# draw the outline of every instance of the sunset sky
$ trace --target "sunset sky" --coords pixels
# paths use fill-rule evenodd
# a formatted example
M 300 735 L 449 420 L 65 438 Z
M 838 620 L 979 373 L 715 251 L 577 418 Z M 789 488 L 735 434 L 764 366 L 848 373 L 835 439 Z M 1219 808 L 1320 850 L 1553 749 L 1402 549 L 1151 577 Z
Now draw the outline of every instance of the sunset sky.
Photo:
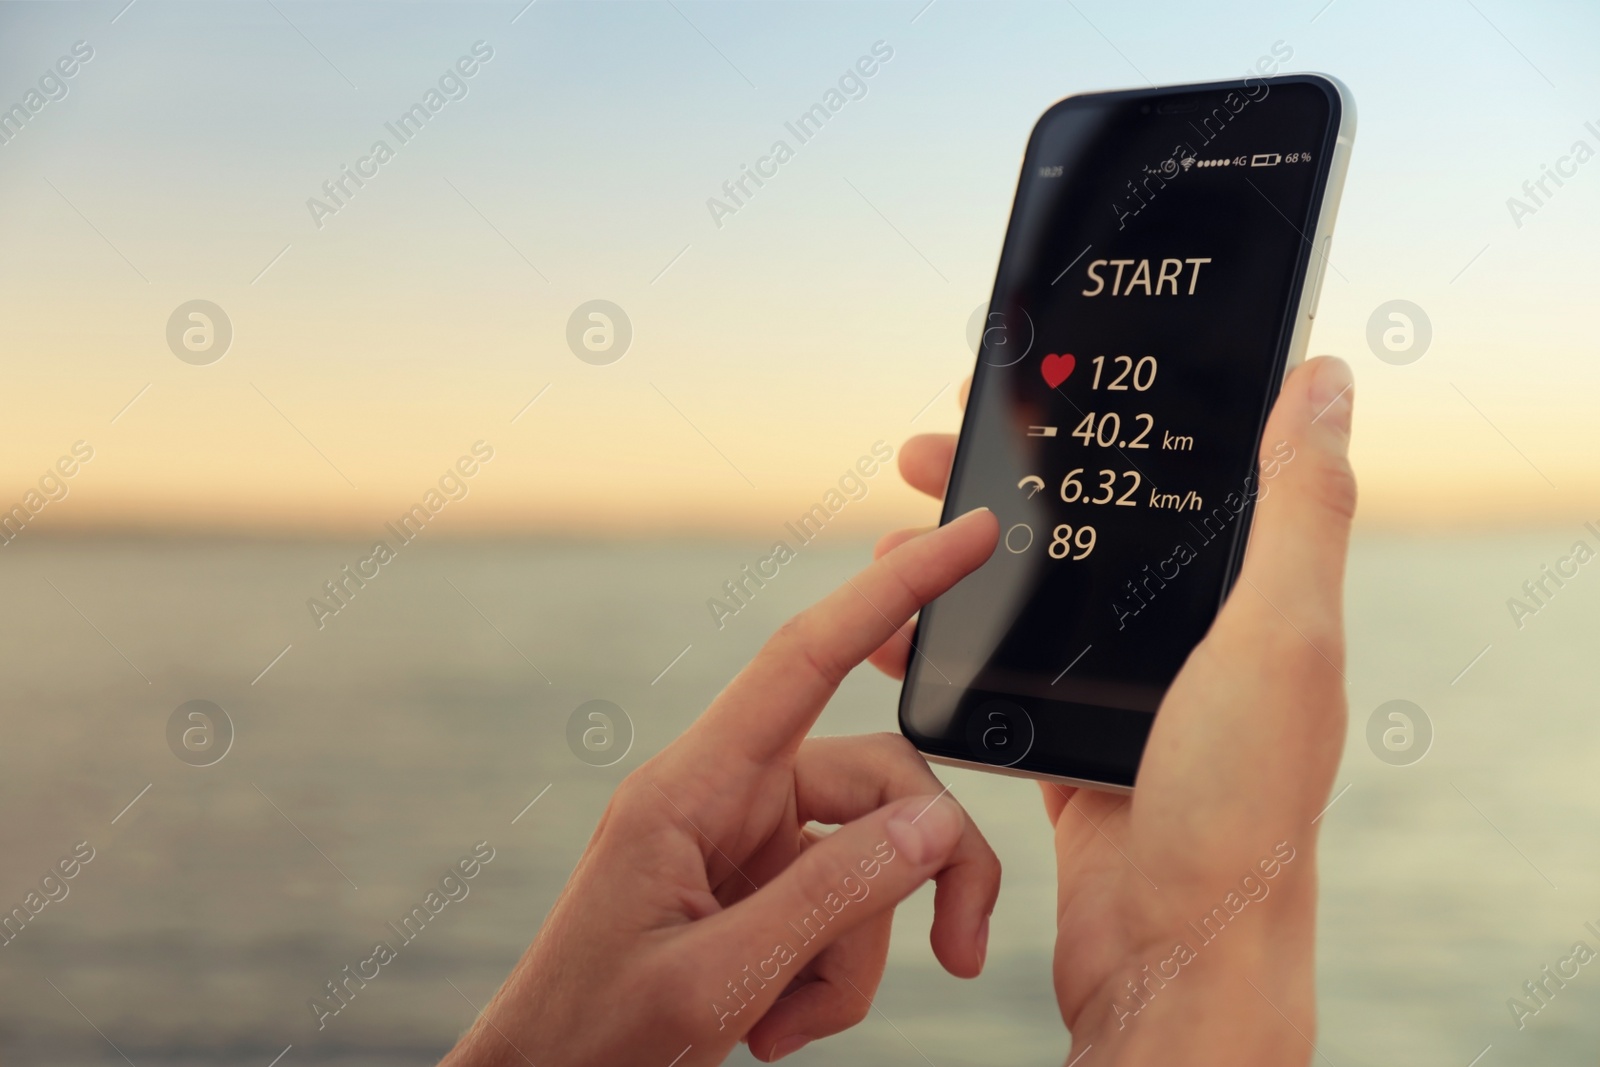
M 1218 4 L 1156 19 L 1127 4 L 887 4 L 507 3 L 459 5 L 107 3 L 0 6 L 0 108 L 21 102 L 80 40 L 94 53 L 0 150 L 0 300 L 8 387 L 0 399 L 0 509 L 11 507 L 80 439 L 95 452 L 34 522 L 40 534 L 104 527 L 297 533 L 370 531 L 407 509 L 480 439 L 495 451 L 439 521 L 442 534 L 585 529 L 620 535 L 773 531 L 818 500 L 874 442 L 959 425 L 954 386 L 971 368 L 966 323 L 987 298 L 1027 132 L 1050 102 L 1077 91 L 1240 76 L 1279 41 L 1294 52 L 1285 69 L 1333 72 L 1354 90 L 1360 125 L 1312 348 L 1349 358 L 1359 381 L 1355 454 L 1367 523 L 1499 523 L 1600 515 L 1593 429 L 1600 393 L 1592 312 L 1600 285 L 1600 162 L 1588 160 L 1518 225 L 1506 204 L 1581 140 L 1600 150 L 1600 13 L 1591 6 L 1505 2 Z M 734 214 L 714 221 L 706 202 L 762 155 L 876 43 L 892 52 L 853 98 Z M 1433 346 L 1418 363 L 1392 367 L 1367 349 L 1367 316 L 1396 297 L 1419 303 L 1433 322 Z M 591 366 L 567 349 L 568 316 L 594 298 L 623 307 L 634 337 L 620 362 Z M 167 348 L 168 316 L 195 298 L 223 307 L 234 339 L 219 362 L 192 366 Z M 932 513 L 888 471 L 840 520 L 862 530 Z M 384 139 L 394 151 L 334 213 L 315 219 L 306 202 Z M 493 53 L 449 82 L 452 98 L 405 144 L 386 129 L 474 51 Z

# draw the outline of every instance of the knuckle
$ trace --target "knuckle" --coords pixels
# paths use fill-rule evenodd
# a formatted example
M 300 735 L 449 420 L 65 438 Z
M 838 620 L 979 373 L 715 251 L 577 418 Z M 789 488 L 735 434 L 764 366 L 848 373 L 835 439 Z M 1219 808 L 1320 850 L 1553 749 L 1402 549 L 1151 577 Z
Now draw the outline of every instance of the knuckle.
M 829 896 L 838 894 L 841 885 L 849 874 L 849 870 L 836 854 L 836 849 L 827 847 L 828 842 L 807 849 L 793 866 L 796 890 L 799 894 L 801 906 L 808 911 L 820 908 L 826 911 L 825 902 Z
M 631 774 L 613 792 L 600 816 L 592 836 L 593 846 L 604 848 L 631 839 L 645 822 L 646 810 L 644 799 L 637 782 L 631 781 Z
M 807 668 L 831 688 L 841 683 L 848 669 L 824 651 L 826 646 L 816 638 L 814 621 L 810 612 L 802 612 L 782 624 L 767 644 L 767 650 L 779 658 L 795 662 Z
M 842 1021 L 846 1028 L 858 1025 L 867 1019 L 871 1011 L 871 1002 L 862 996 L 844 996 L 841 989 L 841 998 L 843 1002 L 839 1012 Z
M 926 766 L 915 747 L 903 734 L 885 731 L 866 735 L 868 744 L 875 754 L 888 763 L 895 765 L 913 764 L 919 766 Z
M 937 783 L 925 761 L 912 743 L 900 733 L 881 732 L 862 736 L 863 746 L 869 754 L 877 784 L 877 805 L 881 806 L 896 798 L 927 791 Z
M 878 732 L 870 734 L 857 735 L 848 739 L 865 757 L 863 765 L 876 790 L 875 806 L 880 807 L 897 798 L 932 790 L 938 784 L 922 755 L 905 736 L 897 732 Z
M 911 566 L 903 557 L 889 556 L 879 563 L 891 586 L 892 594 L 902 601 L 890 614 L 902 614 L 907 616 L 932 598 L 925 586 L 930 585 L 927 572 L 923 568 Z
M 652 759 L 627 774 L 614 790 L 608 804 L 608 809 L 620 813 L 626 813 L 638 810 L 646 800 L 646 794 L 654 792 L 650 784 L 652 777 L 656 770 Z
M 984 837 L 978 832 L 977 837 L 979 844 L 977 862 L 986 882 L 997 889 L 1002 880 L 1003 874 L 1003 864 L 998 854 Z
M 1346 522 L 1351 521 L 1355 514 L 1357 502 L 1357 484 L 1351 464 L 1344 457 L 1330 457 L 1325 461 L 1313 483 L 1313 490 L 1320 505 L 1333 515 Z
M 663 820 L 682 821 L 676 808 L 692 811 L 699 805 L 698 783 L 692 779 L 686 781 L 671 771 L 662 754 L 658 754 L 626 775 L 613 791 L 605 810 L 605 820 L 619 828 L 632 831 L 660 825 Z M 665 788 L 657 782 L 665 783 Z

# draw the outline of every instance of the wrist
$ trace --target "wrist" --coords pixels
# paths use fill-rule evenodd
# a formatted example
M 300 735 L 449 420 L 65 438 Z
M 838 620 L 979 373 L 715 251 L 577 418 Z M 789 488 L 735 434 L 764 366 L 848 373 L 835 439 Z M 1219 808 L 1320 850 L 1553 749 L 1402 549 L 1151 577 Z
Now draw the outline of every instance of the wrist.
M 1315 921 L 1314 876 L 1308 856 L 1295 886 L 1283 885 L 1268 899 L 1230 915 L 1226 910 L 1164 925 L 1167 933 L 1143 939 L 1143 948 L 1126 956 L 1067 1023 L 1073 1035 L 1073 1059 L 1088 1051 L 1076 1067 L 1171 1063 L 1174 1049 L 1184 1049 L 1184 1063 L 1230 1065 L 1305 1063 L 1314 1052 L 1315 1034 L 1314 948 Z

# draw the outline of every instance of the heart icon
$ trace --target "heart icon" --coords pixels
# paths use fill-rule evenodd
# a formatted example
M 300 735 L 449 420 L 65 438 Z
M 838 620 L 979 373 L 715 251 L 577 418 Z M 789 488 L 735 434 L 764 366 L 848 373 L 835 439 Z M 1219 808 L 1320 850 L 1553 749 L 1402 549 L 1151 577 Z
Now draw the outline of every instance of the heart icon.
M 1052 354 L 1045 355 L 1041 364 L 1041 373 L 1047 385 L 1053 389 L 1059 386 L 1068 379 L 1075 369 L 1075 357 L 1071 354 Z

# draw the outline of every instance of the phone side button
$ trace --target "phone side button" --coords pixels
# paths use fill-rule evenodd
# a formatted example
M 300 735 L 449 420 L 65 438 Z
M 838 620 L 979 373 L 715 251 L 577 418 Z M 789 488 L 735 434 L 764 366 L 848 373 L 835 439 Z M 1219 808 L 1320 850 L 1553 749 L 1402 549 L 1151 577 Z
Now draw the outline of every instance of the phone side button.
M 1328 255 L 1331 244 L 1331 234 L 1324 238 L 1318 253 L 1317 272 L 1309 305 L 1308 319 L 1314 319 L 1328 267 Z

